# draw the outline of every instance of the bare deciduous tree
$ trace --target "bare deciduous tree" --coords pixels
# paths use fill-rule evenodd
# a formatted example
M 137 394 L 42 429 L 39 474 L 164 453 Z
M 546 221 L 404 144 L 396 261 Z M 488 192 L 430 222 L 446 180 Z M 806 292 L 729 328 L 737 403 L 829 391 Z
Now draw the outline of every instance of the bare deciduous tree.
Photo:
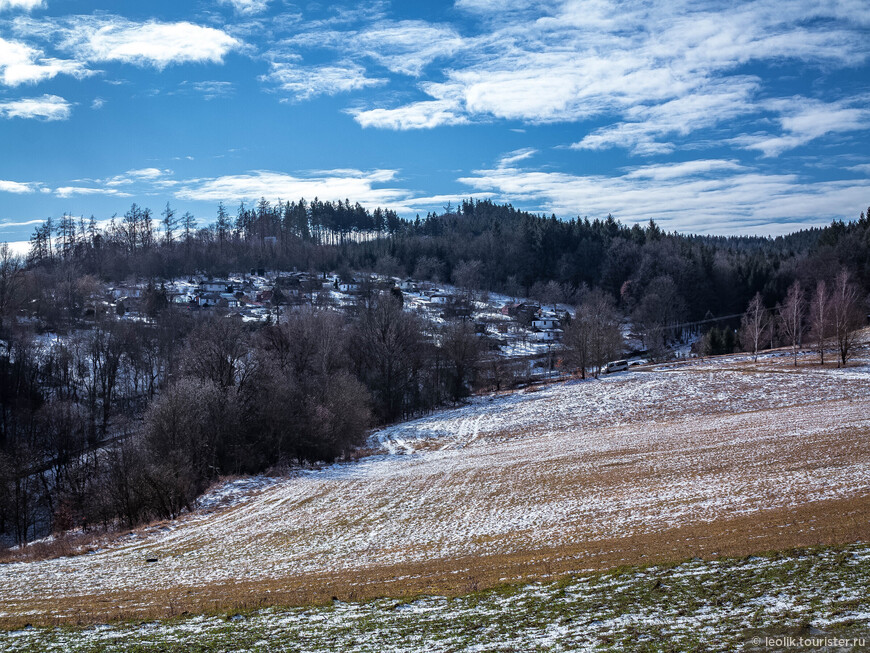
M 830 320 L 838 354 L 838 367 L 845 365 L 853 349 L 856 330 L 861 326 L 862 309 L 858 288 L 852 281 L 850 275 L 846 270 L 842 270 L 836 277 L 830 300 Z
M 7 243 L 1 243 L 0 248 L 0 333 L 2 335 L 5 317 L 14 310 L 19 298 L 19 293 L 22 281 L 22 271 L 23 265 L 21 259 L 12 253 Z
M 679 293 L 676 285 L 670 276 L 663 275 L 653 279 L 646 288 L 643 296 L 632 314 L 632 320 L 635 328 L 641 337 L 644 346 L 656 355 L 662 351 L 668 339 L 675 336 L 678 324 L 684 317 L 686 313 L 686 305 Z
M 468 301 L 473 301 L 475 297 L 475 291 L 482 287 L 483 283 L 483 272 L 484 266 L 482 262 L 478 260 L 473 260 L 469 261 L 462 261 L 454 268 L 453 275 L 454 284 L 463 290 Z
M 764 305 L 760 292 L 755 294 L 743 316 L 741 323 L 741 329 L 740 333 L 741 341 L 745 349 L 752 351 L 754 361 L 757 361 L 759 347 L 769 334 L 770 324 L 770 316 Z
M 797 366 L 797 358 L 805 327 L 806 301 L 802 287 L 799 281 L 795 281 L 790 287 L 783 303 L 777 307 L 777 316 L 780 331 L 784 338 L 791 345 L 794 361 L 794 365 Z
M 466 321 L 448 323 L 442 330 L 440 344 L 448 364 L 448 389 L 452 400 L 456 402 L 469 394 L 470 387 L 474 382 L 474 377 L 482 348 L 473 325 Z
M 613 298 L 601 290 L 597 289 L 584 293 L 582 304 L 577 308 L 575 317 L 565 331 L 563 342 L 566 349 L 566 360 L 579 370 L 582 378 L 586 378 L 587 370 L 591 370 L 596 377 L 605 363 L 619 355 L 624 347 L 619 318 Z
M 816 347 L 820 360 L 820 364 L 824 365 L 824 351 L 830 332 L 830 328 L 829 308 L 830 298 L 825 281 L 818 281 L 815 292 L 810 303 L 809 311 L 811 332 L 816 343 Z

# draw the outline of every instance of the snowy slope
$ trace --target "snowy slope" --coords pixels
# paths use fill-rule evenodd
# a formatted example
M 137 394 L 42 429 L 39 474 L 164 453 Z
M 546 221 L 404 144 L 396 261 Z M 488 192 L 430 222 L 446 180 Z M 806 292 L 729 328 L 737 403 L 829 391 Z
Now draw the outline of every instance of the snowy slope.
M 230 583 L 316 583 L 317 574 L 359 574 L 400 565 L 406 574 L 421 573 L 415 566 L 474 557 L 520 556 L 537 551 L 574 551 L 576 569 L 597 568 L 597 561 L 575 552 L 583 543 L 653 536 L 686 525 L 701 525 L 822 502 L 870 497 L 870 375 L 866 366 L 841 371 L 805 365 L 796 371 L 771 357 L 756 364 L 715 362 L 658 371 L 623 373 L 599 380 L 562 383 L 537 391 L 475 399 L 470 405 L 382 430 L 371 437 L 383 452 L 356 462 L 303 472 L 287 479 L 249 482 L 256 493 L 219 510 L 222 493 L 233 495 L 232 486 L 203 501 L 206 510 L 120 540 L 89 556 L 0 565 L 0 620 L 20 613 L 74 615 L 76 598 L 109 593 L 136 604 L 136 593 Z

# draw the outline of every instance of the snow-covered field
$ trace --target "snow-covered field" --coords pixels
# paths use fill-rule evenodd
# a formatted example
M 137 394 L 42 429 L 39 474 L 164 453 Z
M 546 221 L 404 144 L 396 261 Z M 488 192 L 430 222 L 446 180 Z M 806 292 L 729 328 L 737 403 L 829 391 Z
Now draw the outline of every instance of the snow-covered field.
M 870 582 L 870 552 L 866 545 L 725 561 L 692 561 L 673 567 L 634 568 L 624 572 L 570 577 L 559 582 L 510 587 L 453 598 L 426 596 L 408 602 L 384 599 L 363 603 L 336 602 L 320 607 L 257 610 L 217 617 L 190 617 L 172 621 L 98 626 L 84 629 L 21 629 L 0 638 L 0 651 L 176 651 L 199 650 L 270 651 L 366 651 L 388 652 L 648 650 L 749 651 L 785 650 L 775 642 L 785 637 L 820 642 L 822 638 L 850 639 L 847 647 L 802 646 L 798 650 L 865 650 L 870 643 L 870 597 L 865 590 Z
M 155 525 L 113 542 L 92 555 L 0 565 L 0 623 L 161 615 L 254 601 L 270 605 L 333 595 L 358 598 L 433 590 L 456 594 L 497 583 L 648 561 L 746 553 L 792 546 L 853 541 L 866 532 L 870 491 L 870 368 L 865 363 L 841 371 L 803 363 L 796 371 L 787 357 L 769 356 L 755 363 L 740 357 L 559 384 L 536 390 L 475 399 L 470 405 L 378 431 L 371 440 L 382 452 L 356 462 L 301 472 L 284 479 L 236 480 L 201 500 L 201 510 L 175 522 Z

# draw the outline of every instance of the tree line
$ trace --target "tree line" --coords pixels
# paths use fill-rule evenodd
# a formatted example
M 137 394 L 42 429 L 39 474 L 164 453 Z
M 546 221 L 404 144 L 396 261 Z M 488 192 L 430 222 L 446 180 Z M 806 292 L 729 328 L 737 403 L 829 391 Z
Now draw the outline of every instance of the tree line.
M 834 349 L 837 367 L 844 366 L 854 351 L 857 330 L 866 325 L 869 306 L 866 294 L 854 280 L 848 270 L 842 269 L 831 282 L 820 278 L 811 289 L 805 289 L 798 279 L 788 288 L 785 299 L 772 308 L 766 307 L 759 292 L 753 297 L 742 317 L 738 337 L 743 350 L 753 353 L 753 359 L 757 360 L 759 350 L 767 347 L 782 346 L 790 348 L 795 367 L 805 338 L 812 343 L 821 364 L 825 364 L 825 352 Z M 712 354 L 732 353 L 738 348 L 737 338 L 726 339 L 720 330 L 710 330 L 702 343 L 702 352 Z
M 781 302 L 795 279 L 807 289 L 823 278 L 830 284 L 841 269 L 847 270 L 861 289 L 870 288 L 870 233 L 865 212 L 852 222 L 834 221 L 828 227 L 807 229 L 776 238 L 704 236 L 666 233 L 652 220 L 645 226 L 624 226 L 613 218 L 560 220 L 553 216 L 536 215 L 487 201 L 465 201 L 440 213 L 405 221 L 389 210 L 369 210 L 350 202 L 295 201 L 272 204 L 262 198 L 254 208 L 239 206 L 233 217 L 222 204 L 212 218 L 195 218 L 189 212 L 179 218 L 168 204 L 159 216 L 135 204 L 122 216 L 115 216 L 106 223 L 67 215 L 34 228 L 29 264 L 49 270 L 61 264 L 75 272 L 70 276 L 120 280 L 128 277 L 169 278 L 200 271 L 217 275 L 252 268 L 296 269 L 324 272 L 342 269 L 367 271 L 489 290 L 517 297 L 532 297 L 545 302 L 575 303 L 585 287 L 600 289 L 613 297 L 619 310 L 631 316 L 648 348 L 673 335 L 662 329 L 665 325 L 742 312 L 758 292 L 768 307 Z

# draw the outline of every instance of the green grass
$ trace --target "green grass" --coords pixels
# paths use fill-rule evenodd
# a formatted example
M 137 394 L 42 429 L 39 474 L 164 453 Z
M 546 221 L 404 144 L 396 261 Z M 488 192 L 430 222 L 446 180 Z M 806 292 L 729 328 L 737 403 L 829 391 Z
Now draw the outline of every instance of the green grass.
M 341 603 L 303 608 L 271 608 L 234 614 L 175 618 L 164 621 L 85 628 L 28 629 L 0 634 L 0 651 L 369 651 L 459 651 L 463 650 L 522 651 L 622 650 L 639 651 L 728 651 L 742 648 L 754 636 L 805 635 L 822 632 L 844 637 L 865 636 L 870 643 L 870 545 L 856 545 L 807 549 L 718 561 L 690 561 L 671 566 L 621 568 L 610 572 L 570 576 L 547 584 L 509 585 L 452 598 L 420 597 L 414 600 L 380 599 L 363 603 Z

